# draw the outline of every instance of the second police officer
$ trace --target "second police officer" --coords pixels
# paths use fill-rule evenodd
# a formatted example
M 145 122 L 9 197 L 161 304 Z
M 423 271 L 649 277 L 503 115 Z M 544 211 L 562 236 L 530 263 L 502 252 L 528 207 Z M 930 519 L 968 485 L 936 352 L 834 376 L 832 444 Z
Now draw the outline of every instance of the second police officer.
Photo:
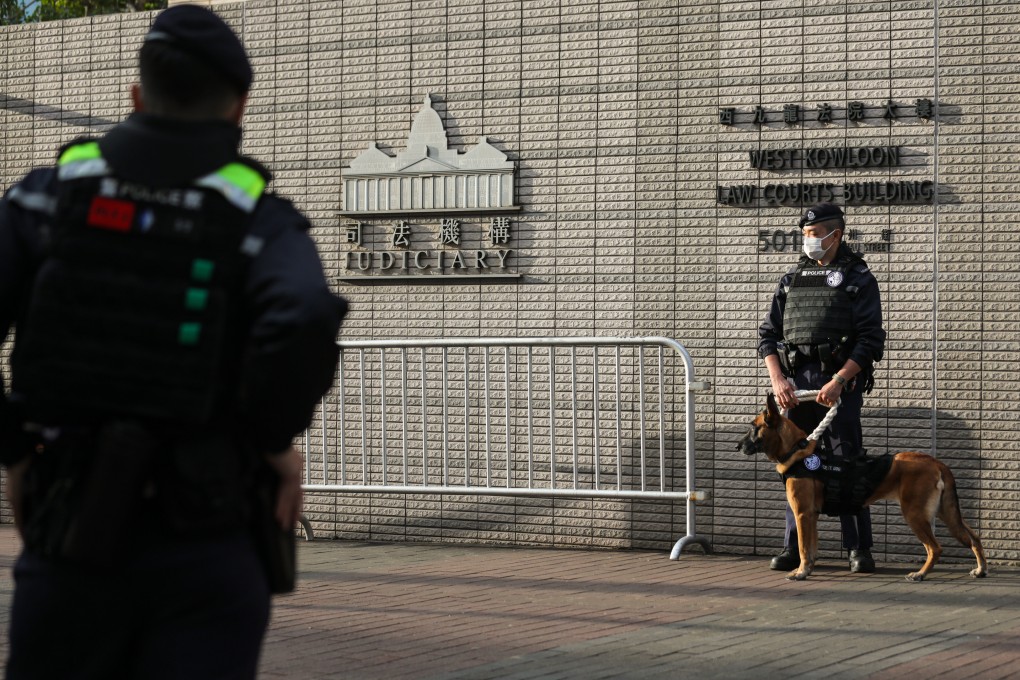
M 803 254 L 797 264 L 781 278 L 767 315 L 759 329 L 759 355 L 763 358 L 778 406 L 790 411 L 790 418 L 805 432 L 811 433 L 832 405 L 839 403 L 837 415 L 819 442 L 824 450 L 850 464 L 866 454 L 862 441 L 861 414 L 864 394 L 872 390 L 874 366 L 883 356 L 885 337 L 878 283 L 864 260 L 844 243 L 845 223 L 843 211 L 832 203 L 821 203 L 806 210 L 800 222 L 804 239 Z M 870 510 L 866 507 L 855 514 L 840 516 L 843 546 L 849 553 L 849 565 L 852 572 L 874 572 Z M 771 569 L 787 571 L 796 568 L 800 562 L 796 526 L 791 507 L 786 507 L 784 550 L 771 561 Z M 820 390 L 814 403 L 799 403 L 794 390 Z

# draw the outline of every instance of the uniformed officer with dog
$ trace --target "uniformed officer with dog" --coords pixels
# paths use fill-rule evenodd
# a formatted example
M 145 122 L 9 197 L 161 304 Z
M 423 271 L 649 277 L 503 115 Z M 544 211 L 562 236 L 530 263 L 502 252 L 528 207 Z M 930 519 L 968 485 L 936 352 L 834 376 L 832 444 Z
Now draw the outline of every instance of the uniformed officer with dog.
M 25 544 L 15 566 L 7 678 L 255 678 L 272 593 L 292 588 L 294 525 L 301 512 L 302 455 L 290 445 L 332 382 L 338 356 L 336 336 L 347 305 L 330 291 L 307 221 L 289 202 L 266 191 L 272 175 L 258 163 L 239 154 L 240 123 L 254 72 L 236 34 L 213 11 L 181 4 L 158 14 L 139 52 L 140 83 L 131 90 L 135 113 L 98 139 L 78 139 L 60 150 L 55 166 L 33 170 L 0 199 L 0 341 L 16 326 L 9 395 L 0 390 L 0 460 L 8 469 L 8 492 Z
M 827 454 L 839 458 L 844 469 L 852 469 L 856 461 L 865 455 L 860 419 L 864 393 L 870 392 L 874 383 L 874 364 L 882 358 L 886 334 L 883 328 L 880 295 L 877 281 L 863 259 L 844 243 L 845 223 L 843 210 L 832 203 L 821 203 L 806 210 L 800 222 L 804 238 L 803 253 L 799 261 L 779 282 L 768 313 L 760 327 L 759 355 L 764 359 L 777 403 L 803 431 L 811 433 L 834 404 L 839 403 L 838 414 L 819 441 Z M 855 514 L 840 515 L 844 548 L 848 551 L 851 572 L 874 572 L 870 511 L 866 507 Z M 771 569 L 787 571 L 800 565 L 796 525 L 791 508 L 787 505 L 783 551 L 771 561 Z M 814 403 L 798 403 L 795 390 L 819 390 Z

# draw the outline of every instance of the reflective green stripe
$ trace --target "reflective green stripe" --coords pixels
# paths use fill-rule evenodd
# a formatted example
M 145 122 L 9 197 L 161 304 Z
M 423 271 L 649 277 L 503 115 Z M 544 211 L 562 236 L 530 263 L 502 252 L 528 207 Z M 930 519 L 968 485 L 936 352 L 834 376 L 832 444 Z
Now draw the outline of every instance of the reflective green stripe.
M 240 163 L 230 163 L 215 173 L 231 184 L 237 187 L 252 199 L 256 200 L 261 196 L 267 184 L 260 173 L 249 167 Z
M 230 163 L 214 173 L 201 178 L 196 181 L 197 185 L 219 191 L 226 199 L 240 209 L 246 212 L 253 211 L 266 186 L 266 182 L 257 171 L 241 163 Z
M 90 177 L 104 176 L 109 174 L 109 168 L 100 151 L 98 142 L 87 142 L 67 148 L 61 155 L 58 161 L 58 179 L 63 180 L 71 180 Z
M 58 165 L 90 160 L 101 158 L 101 154 L 98 142 L 88 142 L 68 147 L 61 155 L 58 161 Z

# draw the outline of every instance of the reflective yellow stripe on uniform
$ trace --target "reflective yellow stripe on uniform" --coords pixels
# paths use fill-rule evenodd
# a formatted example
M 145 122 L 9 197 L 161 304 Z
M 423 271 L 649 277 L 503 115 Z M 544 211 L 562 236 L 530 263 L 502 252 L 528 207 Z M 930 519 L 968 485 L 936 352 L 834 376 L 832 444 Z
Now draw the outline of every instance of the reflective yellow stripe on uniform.
M 86 177 L 101 176 L 109 174 L 109 167 L 102 157 L 98 142 L 87 142 L 68 147 L 61 155 L 58 161 L 58 178 L 62 180 L 74 179 Z
M 230 202 L 244 212 L 252 212 L 257 204 L 266 186 L 266 182 L 262 175 L 253 169 L 241 163 L 230 163 L 219 170 L 196 180 L 195 185 L 217 190 Z
M 65 164 L 101 158 L 101 153 L 98 142 L 87 142 L 69 147 L 62 153 L 58 161 L 58 165 L 65 165 Z

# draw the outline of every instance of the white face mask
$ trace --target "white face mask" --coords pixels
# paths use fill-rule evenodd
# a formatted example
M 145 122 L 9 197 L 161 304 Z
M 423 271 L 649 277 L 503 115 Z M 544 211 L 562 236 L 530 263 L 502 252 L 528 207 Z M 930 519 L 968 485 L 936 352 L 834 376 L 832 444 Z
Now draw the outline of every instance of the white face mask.
M 831 233 L 824 237 L 819 238 L 811 237 L 804 237 L 803 250 L 808 257 L 816 261 L 821 259 L 825 254 L 829 247 L 822 245 L 825 241 L 835 234 L 835 229 Z

